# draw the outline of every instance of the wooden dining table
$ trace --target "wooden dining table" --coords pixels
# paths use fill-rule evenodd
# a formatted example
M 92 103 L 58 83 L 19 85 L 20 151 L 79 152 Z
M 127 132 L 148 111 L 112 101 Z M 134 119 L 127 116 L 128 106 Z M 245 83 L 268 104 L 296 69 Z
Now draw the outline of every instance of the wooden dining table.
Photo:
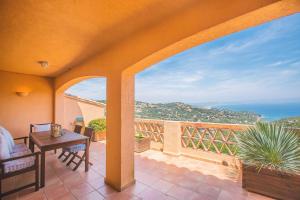
M 89 169 L 89 138 L 83 135 L 64 129 L 61 131 L 63 132 L 62 136 L 58 137 L 52 137 L 50 131 L 34 132 L 30 133 L 29 138 L 29 147 L 32 152 L 34 152 L 34 147 L 35 145 L 40 149 L 41 153 L 41 168 L 40 166 L 41 172 L 40 171 L 41 182 L 40 187 L 44 187 L 45 185 L 45 155 L 46 151 L 55 150 L 61 148 L 70 146 L 78 144 L 84 144 L 86 145 L 85 152 L 86 157 L 85 160 L 85 171 L 87 172 Z

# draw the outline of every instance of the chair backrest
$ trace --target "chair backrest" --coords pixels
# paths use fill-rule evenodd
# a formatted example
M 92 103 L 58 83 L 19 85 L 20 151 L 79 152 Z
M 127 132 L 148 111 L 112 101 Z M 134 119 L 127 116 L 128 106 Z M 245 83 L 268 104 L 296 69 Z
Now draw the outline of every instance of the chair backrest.
M 74 130 L 74 132 L 80 134 L 81 132 L 82 126 L 78 125 L 75 125 Z
M 33 132 L 38 132 L 47 131 L 51 130 L 51 124 L 53 123 L 44 123 L 40 124 L 30 124 L 30 130 L 31 134 Z
M 89 137 L 89 140 L 90 142 L 93 135 L 94 132 L 92 128 L 86 127 L 85 126 L 84 135 L 85 136 Z

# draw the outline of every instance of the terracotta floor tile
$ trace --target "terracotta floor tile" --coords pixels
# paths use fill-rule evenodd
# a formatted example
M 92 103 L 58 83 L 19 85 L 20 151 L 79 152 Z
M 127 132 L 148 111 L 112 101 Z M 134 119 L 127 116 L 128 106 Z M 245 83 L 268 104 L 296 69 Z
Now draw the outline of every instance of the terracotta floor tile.
M 104 184 L 104 178 L 106 169 L 105 160 L 105 144 L 101 143 L 92 143 L 90 148 L 90 160 L 93 164 L 87 174 L 84 170 L 84 163 L 74 172 L 63 163 L 57 159 L 58 153 L 48 152 L 46 156 L 46 187 L 42 189 L 38 192 L 34 192 L 33 188 L 22 191 L 15 195 L 11 196 L 11 200 L 19 199 L 24 200 L 31 199 L 44 200 L 49 199 L 67 200 L 80 199 L 101 199 L 106 198 L 119 200 L 120 199 L 146 199 L 157 200 L 161 199 L 168 200 L 180 199 L 189 200 L 216 200 L 229 199 L 266 200 L 270 198 L 245 191 L 241 186 L 239 171 L 235 169 L 182 156 L 173 156 L 164 154 L 158 151 L 150 150 L 139 154 L 135 153 L 135 174 L 136 184 L 119 193 L 114 190 L 110 187 Z M 18 180 L 6 185 L 12 188 L 19 184 L 33 179 L 33 172 L 15 179 Z
M 85 181 L 80 175 L 78 172 L 74 172 L 73 176 L 72 174 L 65 175 L 60 177 L 60 179 L 63 183 L 66 186 L 64 187 L 71 188 L 73 186 L 79 185 L 85 182 Z
M 136 173 L 136 180 L 137 180 L 147 185 L 151 185 L 155 183 L 155 182 L 159 180 L 159 178 L 146 173 L 140 172 L 141 173 Z
M 268 197 L 260 195 L 261 194 L 251 193 L 253 192 L 248 192 L 247 200 L 273 200 L 273 198 Z
M 208 199 L 210 196 L 210 199 L 218 199 L 218 197 L 221 191 L 221 189 L 217 187 L 213 186 L 203 183 L 199 184 L 196 192 L 207 197 Z
M 47 182 L 46 180 L 45 186 L 58 185 L 63 184 L 63 183 L 57 176 L 53 176 L 55 177 L 46 178 Z
M 104 181 L 104 177 L 98 177 L 98 178 L 86 181 L 93 187 L 93 188 L 97 190 L 98 189 L 104 186 L 105 185 Z
M 96 191 L 94 191 L 85 195 L 82 195 L 77 199 L 82 200 L 104 200 L 104 198 L 101 194 Z
M 45 195 L 43 190 L 40 190 L 36 192 L 33 191 L 36 191 L 32 188 L 29 188 L 24 190 L 20 192 L 19 193 L 19 198 L 17 199 L 22 200 L 45 200 L 47 199 Z
M 66 193 L 68 194 L 61 195 L 55 200 L 78 200 L 70 193 Z
M 86 181 L 90 181 L 100 178 L 104 177 L 102 176 L 94 171 L 95 170 L 89 170 L 88 172 L 82 171 L 80 172 L 80 176 Z
M 157 182 L 150 187 L 152 187 L 157 190 L 161 192 L 165 193 L 171 189 L 172 186 L 173 188 L 174 184 L 167 181 L 162 180 L 158 180 Z
M 149 188 L 151 189 L 147 189 L 139 194 L 137 196 L 143 199 L 144 200 L 165 200 L 167 198 L 166 194 L 163 193 L 157 190 L 153 189 Z
M 194 192 L 191 190 L 178 186 L 173 186 L 166 194 L 171 196 L 177 199 L 179 199 L 190 200 L 195 198 L 195 196 L 198 196 L 198 193 Z
M 94 188 L 92 187 L 87 183 L 82 183 L 82 184 L 75 186 L 73 186 L 70 190 L 73 195 L 78 198 L 84 195 L 86 195 L 94 191 Z
M 146 189 L 150 189 L 150 186 L 148 186 L 138 181 L 136 181 L 136 183 L 134 185 L 130 186 L 123 191 L 126 193 L 137 195 L 146 190 Z
M 179 181 L 175 182 L 178 183 L 176 184 L 182 187 L 193 191 L 197 191 L 198 188 L 200 183 L 202 183 L 193 179 L 188 179 L 184 177 L 181 178 L 177 180 Z
M 119 193 L 114 193 L 110 195 L 105 198 L 107 200 L 130 200 L 136 198 L 133 194 L 131 194 L 124 192 L 117 192 Z
M 247 196 L 246 195 L 238 194 L 236 193 L 223 190 L 220 193 L 219 198 L 218 196 L 218 200 L 233 200 L 231 199 L 246 200 L 247 198 Z
M 117 193 L 117 191 L 110 187 L 111 186 L 105 185 L 103 186 L 97 190 L 102 196 L 107 197 L 110 195 L 115 194 L 113 193 Z
M 63 184 L 59 184 L 61 185 L 53 185 L 47 186 L 44 188 L 43 189 L 46 196 L 48 200 L 55 200 L 59 198 L 59 197 L 70 193 L 70 191 L 69 190 L 65 188 Z
M 174 173 L 168 172 L 168 173 L 161 177 L 161 179 L 165 180 L 166 181 L 173 183 L 178 183 L 178 180 L 182 178 L 184 176 L 182 175 L 178 174 L 180 175 Z

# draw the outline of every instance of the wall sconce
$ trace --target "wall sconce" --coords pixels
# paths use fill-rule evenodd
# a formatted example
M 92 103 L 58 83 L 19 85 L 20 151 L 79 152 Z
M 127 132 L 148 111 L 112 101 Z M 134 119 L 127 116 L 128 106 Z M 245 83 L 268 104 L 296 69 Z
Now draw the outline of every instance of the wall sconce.
M 17 89 L 16 87 L 15 94 L 20 97 L 25 97 L 29 95 L 31 91 L 31 89 L 29 87 L 25 86 L 19 86 Z
M 16 92 L 17 96 L 24 97 L 28 96 L 29 95 L 29 91 L 18 91 Z

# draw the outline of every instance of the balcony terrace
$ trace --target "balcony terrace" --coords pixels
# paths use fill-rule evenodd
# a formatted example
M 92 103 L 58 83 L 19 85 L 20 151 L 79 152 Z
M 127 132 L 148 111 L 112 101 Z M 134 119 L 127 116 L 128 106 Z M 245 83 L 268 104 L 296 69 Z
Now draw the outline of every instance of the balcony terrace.
M 29 189 L 10 196 L 4 199 L 49 199 L 150 199 L 199 199 L 212 200 L 235 199 L 270 199 L 266 197 L 244 190 L 241 185 L 241 175 L 239 167 L 239 163 L 234 156 L 235 148 L 235 136 L 236 132 L 244 129 L 247 125 L 218 124 L 210 123 L 193 123 L 156 120 L 137 119 L 136 122 L 136 132 L 140 132 L 145 135 L 151 138 L 151 149 L 142 153 L 135 153 L 135 174 L 136 184 L 129 187 L 121 192 L 117 192 L 109 186 L 104 183 L 104 179 L 106 172 L 106 146 L 105 142 L 93 142 L 90 147 L 90 159 L 93 164 L 89 172 L 84 172 L 84 168 L 83 164 L 75 173 L 57 158 L 57 154 L 50 152 L 47 155 L 46 168 L 46 186 L 38 192 L 33 192 L 33 189 Z M 21 185 L 30 181 L 32 175 L 27 175 L 8 180 L 3 184 L 7 187 L 12 187 Z M 180 146 L 176 146 L 176 141 L 180 141 Z M 177 136 L 176 130 L 179 131 Z
M 135 170 L 136 184 L 128 188 L 121 192 L 116 191 L 104 183 L 105 169 L 105 144 L 100 142 L 92 143 L 90 149 L 91 153 L 90 158 L 93 165 L 89 172 L 84 172 L 84 166 L 82 166 L 75 172 L 65 166 L 52 151 L 48 153 L 46 163 L 46 186 L 37 192 L 32 188 L 28 189 L 7 197 L 3 200 L 21 199 L 19 200 L 72 199 L 89 200 L 93 199 L 97 200 L 104 199 L 143 199 L 148 200 L 169 199 L 214 200 L 237 199 L 269 199 L 269 198 L 243 190 L 241 184 L 239 172 L 237 169 L 220 165 L 214 163 L 197 160 L 184 156 L 174 156 L 165 154 L 155 150 L 151 150 L 141 153 L 135 155 Z M 12 187 L 23 184 L 31 179 L 32 174 L 22 175 L 14 180 L 7 180 L 4 184 L 8 187 Z
M 67 88 L 85 79 L 97 77 L 105 77 L 107 81 L 106 88 L 106 101 L 107 137 L 106 144 L 96 143 L 91 144 L 90 161 L 94 163 L 89 172 L 88 158 L 86 162 L 86 173 L 82 168 L 74 172 L 59 161 L 53 152 L 47 153 L 46 164 L 46 187 L 38 184 L 39 153 L 35 153 L 36 189 L 36 193 L 30 188 L 14 194 L 4 199 L 174 199 L 259 199 L 264 197 L 247 192 L 242 189 L 238 171 L 239 163 L 235 158 L 234 133 L 240 130 L 235 124 L 233 130 L 219 127 L 209 128 L 202 124 L 193 125 L 176 122 L 134 122 L 135 75 L 148 67 L 182 51 L 227 35 L 286 16 L 300 12 L 300 2 L 296 0 L 230 0 L 191 0 L 156 0 L 124 1 L 120 0 L 90 1 L 34 1 L 26 0 L 20 1 L 2 0 L 0 6 L 0 125 L 9 130 L 13 138 L 28 137 L 30 124 L 52 123 L 61 124 L 65 129 L 65 120 L 64 93 Z M 134 154 L 134 134 L 135 129 L 151 137 L 151 148 L 162 151 L 151 150 L 140 154 Z M 1 187 L 12 188 L 30 180 L 32 174 L 25 174 L 12 179 L 1 181 Z M 7 157 L 1 155 L 1 166 L 4 170 L 4 163 L 13 160 L 9 151 Z M 42 163 L 40 167 L 44 169 L 45 157 L 42 151 L 41 156 Z M 20 173 L 19 169 L 10 174 Z M 86 137 L 85 148 L 89 143 Z M 88 149 L 84 149 L 89 157 Z

